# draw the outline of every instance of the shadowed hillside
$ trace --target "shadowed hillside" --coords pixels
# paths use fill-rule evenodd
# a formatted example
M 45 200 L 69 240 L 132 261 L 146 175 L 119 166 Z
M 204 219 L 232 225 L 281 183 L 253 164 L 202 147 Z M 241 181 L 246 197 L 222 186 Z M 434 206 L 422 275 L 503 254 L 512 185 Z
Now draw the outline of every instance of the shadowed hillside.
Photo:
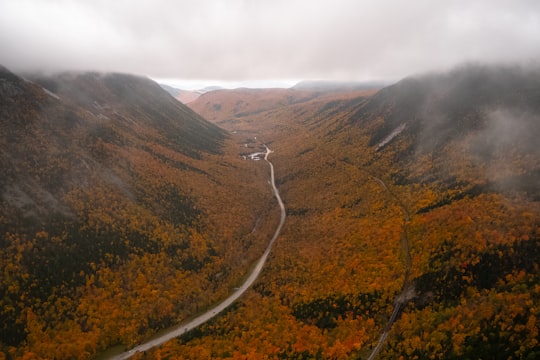
M 132 345 L 158 330 L 171 325 L 227 295 L 266 246 L 268 227 L 272 228 L 279 214 L 267 214 L 272 193 L 265 185 L 266 167 L 241 160 L 235 140 L 228 134 L 177 101 L 149 79 L 122 74 L 72 73 L 50 76 L 29 76 L 28 81 L 0 67 L 0 198 L 0 352 L 15 357 L 34 354 L 35 358 L 90 358 L 114 344 Z
M 394 161 L 402 165 L 399 176 L 405 181 L 404 176 L 408 176 L 412 182 L 435 181 L 447 183 L 465 181 L 489 189 L 515 191 L 524 191 L 534 199 L 540 199 L 540 151 L 536 141 L 540 135 L 540 71 L 509 67 L 483 67 L 476 64 L 456 69 L 447 74 L 436 74 L 406 79 L 379 92 L 351 116 L 350 122 L 360 127 L 370 127 L 369 146 L 382 151 L 388 143 L 390 152 L 396 151 Z M 380 119 L 374 126 L 372 119 Z

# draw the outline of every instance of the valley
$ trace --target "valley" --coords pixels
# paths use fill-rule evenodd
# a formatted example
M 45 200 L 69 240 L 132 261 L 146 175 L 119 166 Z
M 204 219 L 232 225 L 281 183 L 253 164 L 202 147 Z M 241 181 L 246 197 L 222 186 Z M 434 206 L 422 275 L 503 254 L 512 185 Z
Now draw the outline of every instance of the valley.
M 257 295 L 245 299 L 240 315 L 230 314 L 205 328 L 197 338 L 166 347 L 159 354 L 179 353 L 191 355 L 209 348 L 218 356 L 254 357 L 270 353 L 277 358 L 368 358 L 391 318 L 396 318 L 378 358 L 421 358 L 427 354 L 435 358 L 518 356 L 537 353 L 537 327 L 538 287 L 530 284 L 538 282 L 535 257 L 538 252 L 538 154 L 532 134 L 538 134 L 538 74 L 515 68 L 469 67 L 445 74 L 430 74 L 423 77 L 412 77 L 374 93 L 334 93 L 261 112 L 235 113 L 220 94 L 210 93 L 198 99 L 211 111 L 215 122 L 232 132 L 262 137 L 276 150 L 277 181 L 289 216 Z M 410 261 L 409 282 L 414 285 L 414 297 L 395 314 L 395 299 L 400 295 Z M 410 259 L 402 251 L 404 215 L 401 203 L 408 209 L 407 235 L 410 248 Z M 529 344 L 529 351 L 513 346 L 510 338 Z M 272 309 L 262 314 L 250 312 L 251 308 L 261 309 L 263 305 Z M 505 132 L 506 121 L 514 123 L 516 132 Z M 231 340 L 239 337 L 252 346 L 237 345 Z M 372 178 L 382 179 L 394 196 Z M 264 333 L 264 339 L 249 335 Z M 189 106 L 200 109 L 196 101 Z
M 129 351 L 118 358 L 233 359 L 259 359 L 534 358 L 540 355 L 540 280 L 537 260 L 540 254 L 540 151 L 536 144 L 540 131 L 540 72 L 520 67 L 468 65 L 448 72 L 413 76 L 382 88 L 314 88 L 217 90 L 204 93 L 185 107 L 147 79 L 117 74 L 69 74 L 25 80 L 4 70 L 0 85 L 2 165 L 0 229 L 2 233 L 2 320 L 0 352 L 12 358 L 93 358 L 114 345 Z M 176 323 L 180 326 L 154 343 L 144 341 Z M 259 153 L 272 162 L 252 161 L 248 155 Z

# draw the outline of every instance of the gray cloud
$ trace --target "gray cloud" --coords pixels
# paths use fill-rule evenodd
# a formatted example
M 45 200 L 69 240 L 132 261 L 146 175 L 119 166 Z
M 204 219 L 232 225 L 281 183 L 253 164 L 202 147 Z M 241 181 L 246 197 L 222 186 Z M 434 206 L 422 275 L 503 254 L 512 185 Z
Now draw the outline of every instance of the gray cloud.
M 267 79 L 315 79 L 357 80 L 378 79 L 395 80 L 413 73 L 449 68 L 464 61 L 505 62 L 534 62 L 540 58 L 540 2 L 534 0 L 426 1 L 290 0 L 219 0 L 197 1 L 147 0 L 136 1 L 80 0 L 0 0 L 0 63 L 16 71 L 44 70 L 49 71 L 79 70 L 118 71 L 168 78 L 230 80 Z

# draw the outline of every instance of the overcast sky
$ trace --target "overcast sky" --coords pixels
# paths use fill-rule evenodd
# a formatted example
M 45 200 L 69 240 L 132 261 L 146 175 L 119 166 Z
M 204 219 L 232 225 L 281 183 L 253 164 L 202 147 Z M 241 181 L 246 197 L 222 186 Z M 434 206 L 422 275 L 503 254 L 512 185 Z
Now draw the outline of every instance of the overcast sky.
M 55 0 L 0 0 L 0 63 L 16 72 L 39 70 L 52 71 L 78 70 L 118 71 L 160 78 L 177 78 L 186 81 L 221 82 L 316 79 L 341 80 L 396 80 L 415 73 L 449 68 L 466 61 L 531 63 L 540 59 L 540 1 L 536 0 L 391 1 L 375 0 Z

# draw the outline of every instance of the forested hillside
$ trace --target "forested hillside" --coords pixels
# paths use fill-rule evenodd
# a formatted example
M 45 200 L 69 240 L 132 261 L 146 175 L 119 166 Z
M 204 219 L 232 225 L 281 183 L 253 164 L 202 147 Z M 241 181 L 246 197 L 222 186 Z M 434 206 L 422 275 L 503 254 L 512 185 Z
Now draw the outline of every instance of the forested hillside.
M 268 228 L 270 233 L 280 214 L 271 207 L 271 189 L 266 186 L 267 168 L 241 159 L 238 144 L 225 132 L 185 107 L 148 79 L 122 74 L 70 73 L 51 76 L 29 76 L 25 79 L 0 68 L 0 199 L 0 357 L 48 359 L 91 358 L 113 345 L 131 346 L 160 329 L 176 323 L 224 297 L 241 279 L 266 246 Z
M 246 132 L 271 144 L 278 183 L 288 214 L 285 228 L 273 251 L 269 267 L 251 293 L 240 301 L 234 309 L 197 332 L 155 351 L 152 356 L 174 356 L 187 359 L 222 358 L 367 359 L 385 327 L 397 301 L 404 303 L 379 356 L 386 359 L 407 358 L 536 358 L 540 355 L 539 335 L 540 283 L 538 263 L 540 256 L 540 150 L 536 144 L 540 130 L 540 72 L 514 67 L 486 67 L 470 65 L 445 73 L 407 78 L 372 95 L 343 93 L 280 106 L 260 112 L 253 110 L 231 121 L 229 115 L 212 119 L 233 132 Z
M 265 142 L 271 149 L 277 184 L 287 210 L 286 223 L 256 284 L 226 311 L 207 324 L 134 358 L 223 359 L 367 359 L 386 328 L 390 331 L 378 357 L 386 359 L 537 358 L 540 354 L 540 280 L 539 276 L 540 236 L 540 71 L 515 67 L 469 65 L 444 73 L 410 77 L 378 91 L 349 89 L 326 91 L 315 89 L 219 90 L 202 95 L 189 106 L 226 130 L 216 127 L 176 101 L 148 79 L 116 74 L 69 74 L 21 78 L 2 69 L 0 81 L 1 161 L 4 172 L 1 178 L 1 349 L 8 358 L 92 358 L 115 343 L 130 347 L 160 329 L 200 312 L 235 288 L 263 250 L 280 217 L 267 183 L 268 169 L 263 163 L 242 159 Z M 398 315 L 390 328 L 388 321 L 395 308 Z

